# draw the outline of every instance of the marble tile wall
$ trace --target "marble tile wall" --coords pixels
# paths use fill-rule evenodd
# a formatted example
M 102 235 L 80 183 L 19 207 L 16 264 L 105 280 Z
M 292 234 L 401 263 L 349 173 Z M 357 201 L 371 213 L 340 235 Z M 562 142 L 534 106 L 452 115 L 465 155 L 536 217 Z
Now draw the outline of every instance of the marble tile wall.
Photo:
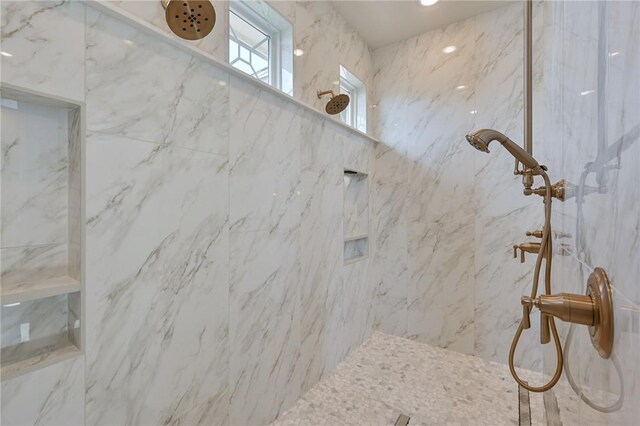
M 521 185 L 512 174 L 513 159 L 498 147 L 488 156 L 470 149 L 463 136 L 473 129 L 482 127 L 497 128 L 518 141 L 522 141 L 522 62 L 521 49 L 522 9 L 520 5 L 510 5 L 374 51 L 374 92 L 376 136 L 383 141 L 376 149 L 374 185 L 374 226 L 376 237 L 374 252 L 375 283 L 377 287 L 376 326 L 383 331 L 494 360 L 505 362 L 514 327 L 520 319 L 519 296 L 530 284 L 531 260 L 526 266 L 512 260 L 512 243 L 524 241 L 524 232 L 537 226 L 543 218 L 535 203 L 521 196 Z M 534 370 L 541 367 L 541 353 L 527 349 L 518 363 Z M 455 52 L 446 55 L 441 49 L 450 45 L 458 47 Z
M 42 32 L 41 24 L 77 13 L 82 32 L 68 49 L 79 53 L 58 66 L 73 69 L 74 83 L 49 81 L 45 75 L 22 80 L 4 57 L 2 81 L 86 102 L 86 257 L 85 350 L 79 357 L 3 383 L 2 424 L 167 424 L 269 424 L 373 332 L 373 296 L 369 260 L 343 267 L 343 168 L 372 173 L 373 142 L 298 106 L 131 25 L 79 3 L 42 3 L 22 32 L 3 33 L 3 49 Z M 20 10 L 10 2 L 3 2 L 3 18 L 27 19 L 4 11 Z M 129 12 L 142 14 L 145 10 L 128 1 Z M 215 55 L 215 44 L 202 46 Z M 41 68 L 52 58 L 43 57 Z
M 556 290 L 568 292 L 583 292 L 589 272 L 596 267 L 602 267 L 608 272 L 613 288 L 615 324 L 615 339 L 612 359 L 601 359 L 592 346 L 586 330 L 577 326 L 570 337 L 570 350 L 565 355 L 578 392 L 583 392 L 591 403 L 603 407 L 611 406 L 623 392 L 625 401 L 620 408 L 609 413 L 598 412 L 571 392 L 557 392 L 562 422 L 624 424 L 637 423 L 640 374 L 638 367 L 640 348 L 640 291 L 638 285 L 640 258 L 639 216 L 640 204 L 638 161 L 640 157 L 640 102 L 636 94 L 640 92 L 640 7 L 636 2 L 564 3 L 551 2 L 546 8 L 550 24 L 545 29 L 545 88 L 554 94 L 546 97 L 548 112 L 544 117 L 548 146 L 555 145 L 553 161 L 559 166 L 554 178 L 564 178 L 584 188 L 588 194 L 582 198 L 555 205 L 554 211 L 557 227 L 572 236 L 561 240 L 571 246 L 571 255 L 556 259 Z M 551 373 L 555 362 L 552 354 L 545 354 L 545 373 Z M 623 373 L 622 387 L 616 368 L 616 362 Z
M 273 8 L 293 25 L 293 39 L 294 49 L 302 49 L 305 55 L 293 57 L 294 78 L 293 85 L 293 97 L 323 112 L 326 100 L 319 100 L 316 95 L 317 89 L 339 91 L 339 65 L 345 66 L 370 88 L 372 84 L 372 62 L 370 49 L 327 0 L 312 1 L 254 0 L 254 2 L 261 2 Z M 222 62 L 228 62 L 228 22 L 227 13 L 230 2 L 223 0 L 213 0 L 217 15 L 217 23 L 212 33 L 206 38 L 194 43 L 197 47 L 212 55 Z M 160 1 L 132 0 L 110 0 L 113 4 L 169 33 Z M 337 115 L 333 119 L 340 120 Z
M 67 262 L 68 232 L 67 218 L 69 202 L 69 171 L 68 162 L 69 130 L 67 126 L 67 112 L 63 109 L 37 105 L 20 101 L 7 100 L 2 108 L 2 117 L 9 125 L 2 126 L 2 193 L 5 198 L 2 204 L 1 251 L 3 265 L 2 280 L 5 284 L 16 284 L 32 280 L 66 275 Z
M 67 232 L 68 226 L 65 211 L 75 206 L 78 200 L 67 196 L 67 191 L 75 188 L 75 163 L 66 161 L 69 157 L 67 131 L 74 127 L 66 125 L 68 118 L 65 111 L 22 103 L 18 110 L 3 108 L 3 116 L 18 126 L 2 125 L 2 176 L 3 202 L 2 222 L 4 227 L 17 211 L 12 211 L 17 204 L 4 202 L 10 196 L 5 187 L 13 180 L 30 184 L 20 186 L 20 194 L 12 195 L 12 199 L 22 198 L 18 217 L 14 217 L 18 224 L 25 219 L 24 214 L 30 215 L 30 222 L 40 224 L 29 229 L 22 229 L 5 247 L 5 237 L 11 237 L 11 232 L 2 231 L 2 283 L 19 282 L 26 279 L 25 270 L 33 278 L 35 270 L 43 278 L 65 275 L 75 270 L 77 234 Z M 84 7 L 80 2 L 48 1 L 44 2 L 3 2 L 1 16 L 2 65 L 0 76 L 1 82 L 77 102 L 83 102 L 85 97 L 85 44 Z M 40 424 L 84 425 L 85 361 L 84 354 L 64 362 L 2 382 L 1 423 L 9 425 Z M 41 326 L 50 333 L 67 329 L 67 303 L 54 304 L 42 302 L 34 302 L 27 305 L 38 306 L 35 310 L 41 314 L 43 308 L 58 310 L 58 315 L 42 320 L 31 316 L 32 326 Z M 7 146 L 12 137 L 5 132 L 20 129 L 15 136 L 20 143 Z M 55 134 L 61 135 L 61 142 L 43 146 Z M 49 197 L 41 197 L 48 192 Z

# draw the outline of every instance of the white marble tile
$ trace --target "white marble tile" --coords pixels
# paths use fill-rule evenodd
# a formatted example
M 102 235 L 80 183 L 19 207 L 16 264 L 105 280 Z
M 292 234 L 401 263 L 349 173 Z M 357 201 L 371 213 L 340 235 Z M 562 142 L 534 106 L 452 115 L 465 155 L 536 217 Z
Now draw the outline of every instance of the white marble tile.
M 211 0 L 216 13 L 216 22 L 214 28 L 210 34 L 202 39 L 189 42 L 201 50 L 214 56 L 222 62 L 228 61 L 228 1 L 220 0 Z M 137 17 L 176 37 L 171 31 L 167 24 L 165 17 L 165 10 L 160 2 L 141 0 L 109 0 L 112 4 Z
M 233 118 L 230 129 L 230 218 L 231 228 L 234 232 L 245 231 L 263 231 L 296 226 L 300 220 L 300 119 L 294 106 L 270 93 L 234 77 L 231 81 L 230 113 Z
M 69 135 L 67 110 L 49 107 L 18 101 L 15 109 L 6 105 L 2 107 L 2 190 L 3 197 L 2 210 L 2 247 L 7 248 L 51 244 L 66 244 L 68 240 L 67 228 L 68 198 L 68 163 Z
M 16 284 L 64 276 L 68 270 L 68 246 L 65 244 L 55 244 L 51 245 L 44 245 L 9 248 L 4 248 L 0 250 L 2 266 L 2 273 L 1 277 L 4 284 Z
M 230 409 L 230 424 L 262 424 L 271 422 L 299 398 L 301 391 L 301 377 L 295 375 L 295 365 L 300 345 L 300 303 L 299 294 L 300 266 L 296 255 L 299 250 L 299 231 L 297 227 L 283 231 L 269 231 L 233 233 L 230 242 L 230 282 L 229 321 L 230 351 L 229 378 L 231 398 Z
M 457 350 L 467 353 L 473 353 L 474 314 L 473 309 L 474 303 L 473 276 L 474 248 L 468 244 L 465 236 L 471 232 L 471 224 L 456 222 L 450 219 L 431 223 L 409 222 L 408 297 L 408 336 L 419 341 Z
M 408 233 L 404 210 L 407 202 L 406 183 L 381 182 L 376 180 L 372 191 L 373 203 L 372 224 L 374 243 L 373 249 L 372 278 L 376 293 L 375 319 L 376 329 L 393 335 L 406 336 L 408 320 L 407 316 L 408 302 L 408 284 L 407 243 Z
M 188 423 L 223 423 L 227 421 L 229 401 L 228 382 L 228 171 L 226 158 L 201 152 L 107 135 L 90 133 L 87 145 L 87 283 L 86 302 L 91 311 L 86 320 L 87 352 L 87 422 L 93 424 L 124 424 L 181 422 Z
M 299 76 L 294 79 L 294 96 L 303 102 L 313 106 L 319 110 L 324 111 L 324 107 L 327 102 L 326 98 L 317 99 L 317 90 L 330 90 L 339 91 L 339 69 L 340 61 L 335 54 L 339 46 L 337 32 L 327 31 L 328 27 L 335 23 L 337 13 L 328 2 L 297 2 L 295 15 L 296 23 L 294 30 L 295 47 L 303 50 L 305 54 L 299 57 L 294 57 L 294 73 Z
M 55 365 L 18 377 L 2 382 L 2 409 L 1 419 L 3 425 L 85 425 L 84 413 L 85 391 L 84 356 L 80 356 Z
M 435 218 L 451 212 L 468 212 L 472 209 L 473 175 L 472 169 L 466 165 L 472 164 L 475 153 L 471 151 L 463 136 L 474 128 L 474 119 L 470 111 L 475 109 L 472 97 L 474 84 L 473 55 L 475 22 L 471 20 L 459 23 L 422 35 L 409 41 L 409 78 L 413 83 L 409 90 L 408 119 L 410 124 L 408 131 L 408 156 L 414 163 L 409 173 L 409 183 L 412 202 L 408 207 L 408 220 L 423 220 L 428 217 Z M 458 50 L 448 55 L 442 52 L 443 47 L 456 44 Z M 456 90 L 459 85 L 467 86 L 466 90 Z
M 369 235 L 369 212 L 370 206 L 369 202 L 370 194 L 369 177 L 366 175 L 351 175 L 345 173 L 343 178 L 344 184 L 344 202 L 343 206 L 344 212 L 344 233 L 346 239 L 357 235 Z
M 300 297 L 300 318 L 301 346 L 296 365 L 302 375 L 302 392 L 306 391 L 319 380 L 325 371 L 325 359 L 327 304 L 329 283 L 342 279 L 342 214 L 343 190 L 341 161 L 325 161 L 335 157 L 340 158 L 342 146 L 333 139 L 334 133 L 309 121 L 303 135 L 303 152 L 308 147 L 308 168 L 320 172 L 306 171 L 301 175 L 302 209 L 300 231 L 301 245 L 300 260 L 301 276 Z M 309 132 L 313 128 L 317 132 Z
M 370 278 L 370 271 L 371 257 L 369 256 L 344 266 L 343 286 L 345 291 L 342 302 L 344 312 L 343 335 L 346 339 L 347 343 L 346 350 L 348 352 L 356 348 L 370 336 L 373 330 L 375 316 L 374 307 L 375 288 Z
M 0 74 L 2 82 L 9 83 L 49 94 L 79 101 L 84 101 L 85 42 L 84 5 L 79 1 L 2 1 L 2 29 L 1 33 L 2 51 L 12 55 L 2 57 L 2 70 Z
M 374 135 L 382 142 L 376 146 L 375 157 L 375 181 L 380 182 L 405 182 L 408 176 L 409 164 L 407 153 L 408 144 L 407 135 L 410 124 L 407 112 L 411 82 L 409 78 L 409 65 L 408 42 L 401 42 L 375 51 L 374 60 L 375 73 L 373 79 L 374 84 L 371 104 L 376 107 L 370 111 L 374 127 Z
M 500 311 L 495 314 L 484 312 L 476 314 L 474 324 L 475 332 L 473 340 L 475 355 L 488 360 L 507 364 L 508 356 L 513 337 L 522 317 L 522 312 L 515 314 Z M 539 316 L 536 312 L 531 314 L 531 329 L 524 331 L 520 341 L 514 358 L 516 366 L 536 371 L 542 371 L 542 352 L 544 348 L 539 341 Z M 549 350 L 553 350 L 553 343 L 548 343 Z
M 344 130 L 344 156 L 343 160 L 345 169 L 367 174 L 371 174 L 373 169 L 372 167 L 374 147 L 370 141 L 358 136 L 348 133 Z
M 83 167 L 82 157 L 84 152 L 84 139 L 83 130 L 82 113 L 78 107 L 74 110 L 69 112 L 69 126 L 68 173 L 68 216 L 67 220 L 68 226 L 68 272 L 69 276 L 79 280 L 81 279 L 83 248 L 82 233 L 84 229 L 82 216 L 83 214 L 84 190 Z
M 342 129 L 324 120 L 320 120 L 317 115 L 307 111 L 300 111 L 300 128 L 301 140 L 300 138 L 301 171 L 304 172 L 308 171 L 322 174 L 326 174 L 329 171 L 338 170 L 342 176 L 343 162 L 343 146 L 345 142 L 345 133 Z
M 186 53 L 161 40 L 145 34 L 126 24 L 92 9 L 87 9 L 87 128 L 92 131 L 119 135 L 161 144 L 171 143 L 177 146 L 225 155 L 228 151 L 229 107 L 229 88 L 228 73 Z

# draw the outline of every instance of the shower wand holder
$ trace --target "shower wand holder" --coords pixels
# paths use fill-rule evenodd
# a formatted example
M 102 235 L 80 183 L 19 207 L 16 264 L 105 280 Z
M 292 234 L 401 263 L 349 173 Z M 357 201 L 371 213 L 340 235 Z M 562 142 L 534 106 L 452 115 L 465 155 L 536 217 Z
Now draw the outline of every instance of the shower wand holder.
M 541 337 L 542 342 L 548 341 L 545 330 L 549 315 L 555 317 L 563 321 L 576 324 L 587 325 L 593 346 L 602 358 L 609 358 L 613 349 L 614 325 L 612 295 L 610 283 L 606 272 L 601 268 L 596 268 L 588 278 L 586 294 L 582 295 L 564 293 L 552 295 L 541 295 L 534 299 L 527 296 L 521 297 L 521 303 L 523 307 L 523 322 L 524 328 L 530 328 L 530 321 L 529 317 L 532 307 L 540 309 L 542 322 Z

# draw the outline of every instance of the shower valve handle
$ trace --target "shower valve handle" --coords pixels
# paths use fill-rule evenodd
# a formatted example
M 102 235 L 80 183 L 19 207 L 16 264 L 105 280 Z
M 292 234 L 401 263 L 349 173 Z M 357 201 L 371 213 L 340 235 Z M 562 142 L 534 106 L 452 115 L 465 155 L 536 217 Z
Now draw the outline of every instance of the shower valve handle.
M 522 320 L 524 329 L 528 329 L 531 327 L 530 318 L 530 314 L 533 304 L 533 299 L 527 296 L 522 296 L 521 298 L 521 302 L 523 309 L 523 316 Z
M 520 262 L 523 263 L 525 262 L 525 252 L 538 254 L 540 249 L 541 244 L 537 242 L 525 242 L 527 243 L 516 244 L 513 246 L 514 254 L 514 258 L 517 258 L 517 250 L 520 249 L 521 254 L 520 258 Z

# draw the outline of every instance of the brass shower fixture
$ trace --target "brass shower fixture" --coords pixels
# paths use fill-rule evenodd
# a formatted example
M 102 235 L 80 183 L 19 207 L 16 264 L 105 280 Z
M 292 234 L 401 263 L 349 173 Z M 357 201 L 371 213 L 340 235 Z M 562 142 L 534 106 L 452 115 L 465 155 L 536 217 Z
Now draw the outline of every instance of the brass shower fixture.
M 216 13 L 214 8 L 210 1 L 206 0 L 160 0 L 165 10 L 165 17 L 168 25 L 172 32 L 182 38 L 188 40 L 198 40 L 204 38 L 213 30 L 216 22 Z
M 523 321 L 525 330 L 530 327 L 529 313 L 532 307 L 538 308 L 541 313 L 541 321 L 546 322 L 550 315 L 569 323 L 587 325 L 592 343 L 602 358 L 609 358 L 613 349 L 614 326 L 612 299 L 612 292 L 607 273 L 601 268 L 595 268 L 588 279 L 586 295 L 580 295 L 564 293 L 552 295 L 541 295 L 534 299 L 527 296 L 522 297 L 521 302 L 523 309 Z M 549 341 L 549 336 L 541 336 L 542 340 Z
M 325 108 L 325 111 L 330 115 L 335 115 L 340 113 L 346 109 L 350 102 L 349 96 L 345 94 L 341 94 L 335 95 L 332 90 L 328 90 L 324 91 L 318 90 L 317 95 L 318 99 L 320 99 L 326 95 L 330 95 L 330 99 Z
M 588 279 L 586 296 L 565 293 L 557 295 L 552 294 L 551 269 L 553 254 L 552 244 L 551 207 L 553 198 L 564 200 L 570 195 L 569 186 L 564 180 L 552 186 L 545 166 L 541 165 L 526 151 L 500 132 L 490 129 L 482 129 L 466 136 L 467 141 L 475 148 L 484 152 L 489 152 L 488 146 L 495 139 L 516 158 L 516 174 L 525 174 L 525 195 L 536 194 L 544 197 L 545 222 L 542 229 L 526 233 L 527 235 L 541 238 L 540 242 L 531 242 L 514 245 L 514 257 L 517 257 L 517 250 L 521 249 L 521 262 L 524 262 L 524 252 L 537 253 L 531 295 L 522 297 L 523 316 L 513 339 L 509 353 L 509 365 L 512 376 L 523 388 L 533 392 L 544 392 L 554 387 L 560 378 L 563 370 L 563 351 L 554 318 L 573 323 L 587 325 L 594 345 L 602 357 L 607 358 L 611 355 L 613 342 L 613 310 L 610 285 L 606 273 L 601 268 L 597 268 Z M 530 313 L 533 306 L 541 310 L 540 344 L 546 344 L 553 338 L 555 346 L 557 363 L 554 375 L 547 383 L 541 386 L 533 386 L 521 379 L 516 371 L 514 359 L 516 348 L 524 330 L 530 328 Z M 544 181 L 544 186 L 532 190 L 533 176 L 541 176 Z M 544 293 L 538 296 L 538 289 L 544 260 Z M 520 162 L 525 168 L 521 171 L 517 170 Z M 565 254 L 567 248 L 562 246 L 561 254 Z

